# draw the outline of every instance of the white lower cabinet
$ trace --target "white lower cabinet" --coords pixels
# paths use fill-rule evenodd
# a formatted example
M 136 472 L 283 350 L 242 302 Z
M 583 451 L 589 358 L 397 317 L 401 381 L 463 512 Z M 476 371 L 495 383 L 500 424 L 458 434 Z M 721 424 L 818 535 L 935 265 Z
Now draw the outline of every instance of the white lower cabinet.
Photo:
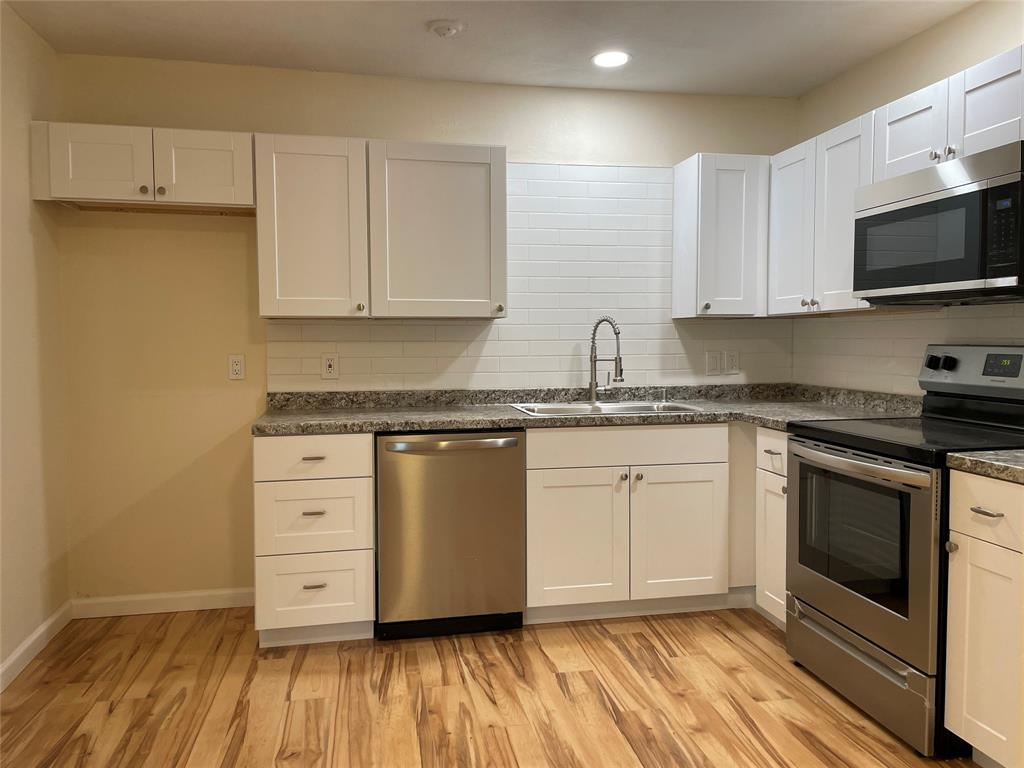
M 728 425 L 554 429 L 530 431 L 527 442 L 527 604 L 530 608 L 725 593 L 729 587 L 729 522 Z M 572 467 L 583 457 L 606 466 Z M 618 460 L 631 456 L 642 457 L 646 463 L 627 464 Z
M 255 625 L 258 630 L 265 630 L 374 620 L 373 553 L 370 549 L 349 551 L 257 557 L 255 573 Z
M 635 599 L 673 597 L 722 593 L 728 591 L 729 564 L 728 549 L 728 464 L 692 464 L 632 468 L 630 504 L 630 598 Z
M 624 600 L 629 599 L 629 535 L 630 520 L 628 467 L 600 467 L 600 468 L 532 470 L 527 473 L 527 602 L 530 607 Z
M 947 645 L 945 726 L 1004 768 L 1024 768 L 1024 740 L 1021 733 L 1024 722 L 1024 556 L 1021 541 L 1011 535 L 1024 521 L 1024 486 L 955 471 L 951 473 L 949 559 L 947 610 Z
M 787 521 L 786 478 L 763 469 L 757 469 L 755 515 L 756 604 L 783 624 L 786 619 L 786 525 Z

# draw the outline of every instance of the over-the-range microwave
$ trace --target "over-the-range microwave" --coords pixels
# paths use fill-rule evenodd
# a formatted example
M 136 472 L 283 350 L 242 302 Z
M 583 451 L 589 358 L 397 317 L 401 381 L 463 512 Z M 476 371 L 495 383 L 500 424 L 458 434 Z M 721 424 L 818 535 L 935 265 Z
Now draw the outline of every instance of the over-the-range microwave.
M 859 188 L 854 196 L 856 205 L 853 295 L 875 304 L 949 304 L 1024 301 L 1024 260 L 1022 254 L 1024 142 L 1016 142 Z

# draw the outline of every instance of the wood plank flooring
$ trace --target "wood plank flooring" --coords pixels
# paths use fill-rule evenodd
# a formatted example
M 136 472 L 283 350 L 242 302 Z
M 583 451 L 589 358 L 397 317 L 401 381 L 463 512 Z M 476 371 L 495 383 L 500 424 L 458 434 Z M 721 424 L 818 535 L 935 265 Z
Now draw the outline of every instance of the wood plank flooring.
M 924 761 L 789 660 L 781 633 L 753 611 L 743 610 L 534 626 L 519 631 L 397 642 L 366 641 L 258 650 L 250 608 L 75 621 L 54 639 L 0 698 L 0 765 L 12 768 L 43 766 L 227 768 L 237 766 L 268 767 L 561 766 L 576 768 L 643 766 L 858 768 L 973 765 L 968 761 Z

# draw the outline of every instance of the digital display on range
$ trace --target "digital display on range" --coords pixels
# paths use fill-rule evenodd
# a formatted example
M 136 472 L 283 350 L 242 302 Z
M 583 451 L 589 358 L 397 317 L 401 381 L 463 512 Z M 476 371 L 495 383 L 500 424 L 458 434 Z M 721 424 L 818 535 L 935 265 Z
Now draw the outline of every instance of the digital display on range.
M 1024 354 L 987 354 L 985 360 L 983 372 L 983 376 L 988 376 L 1006 378 L 1015 378 L 1020 376 Z

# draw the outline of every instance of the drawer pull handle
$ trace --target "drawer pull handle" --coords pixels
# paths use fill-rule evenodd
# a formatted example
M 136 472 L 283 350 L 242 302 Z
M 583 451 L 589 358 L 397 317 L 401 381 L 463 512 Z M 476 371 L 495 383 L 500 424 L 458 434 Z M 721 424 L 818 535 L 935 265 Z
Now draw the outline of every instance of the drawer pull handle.
M 788 494 L 788 487 L 784 485 L 781 488 L 781 492 L 784 496 Z
M 969 508 L 973 513 L 990 518 L 1003 518 L 1005 515 L 1001 512 L 992 511 L 980 506 L 976 506 Z
M 300 514 L 305 517 L 321 517 L 326 515 L 326 510 L 311 510 L 309 511 L 304 511 Z
M 781 456 L 782 452 L 778 450 L 772 449 L 763 449 L 763 453 L 770 456 Z
M 325 589 L 327 587 L 327 583 L 323 583 L 303 585 L 303 590 L 309 591 Z
M 326 460 L 326 456 L 321 455 L 319 456 L 305 456 L 300 459 L 304 462 L 318 462 Z

